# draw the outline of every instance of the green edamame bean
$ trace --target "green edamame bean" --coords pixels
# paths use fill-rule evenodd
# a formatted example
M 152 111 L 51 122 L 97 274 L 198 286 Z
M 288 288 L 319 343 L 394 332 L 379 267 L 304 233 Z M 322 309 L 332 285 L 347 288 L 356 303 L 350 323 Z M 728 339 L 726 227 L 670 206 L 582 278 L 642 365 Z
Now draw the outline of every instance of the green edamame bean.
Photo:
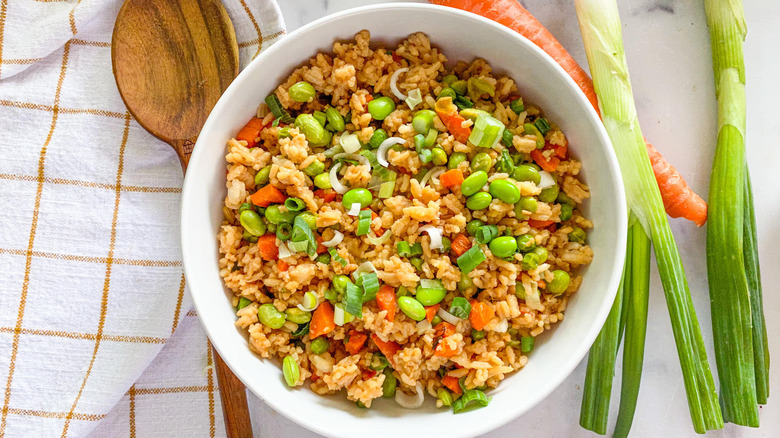
M 239 216 L 243 211 L 250 209 L 254 209 L 252 207 L 252 204 L 245 202 L 239 207 L 238 212 Z
M 388 138 L 388 134 L 385 130 L 380 128 L 380 129 L 375 130 L 370 139 L 368 144 L 371 149 L 376 149 Z
M 532 250 L 532 253 L 536 254 L 538 258 L 538 263 L 541 264 L 545 262 L 548 258 L 548 251 L 545 247 L 539 246 L 538 246 Z
M 291 99 L 297 102 L 308 102 L 312 100 L 315 96 L 316 92 L 312 84 L 304 81 L 301 81 L 294 84 L 289 88 L 288 93 Z
M 265 234 L 266 230 L 266 226 L 259 214 L 253 210 L 249 209 L 244 211 L 239 215 L 239 220 L 243 228 L 250 234 L 257 237 Z
M 416 269 L 418 271 L 422 271 L 422 267 L 423 263 L 422 259 L 419 257 L 412 257 L 409 261 Z
M 469 235 L 475 236 L 477 232 L 478 229 L 485 225 L 485 224 L 482 220 L 476 219 L 472 219 L 474 220 L 469 221 L 466 226 L 466 230 Z
M 329 343 L 327 339 L 323 337 L 316 337 L 310 344 L 310 349 L 313 354 L 319 355 L 327 351 L 329 347 Z
M 462 96 L 466 93 L 467 89 L 467 82 L 464 80 L 458 80 L 450 84 L 450 86 L 457 94 Z
M 481 190 L 483 186 L 487 183 L 488 176 L 486 171 L 479 170 L 475 172 L 470 175 L 462 182 L 461 187 L 461 193 L 465 196 L 470 196 L 475 194 Z
M 284 212 L 280 211 L 280 206 L 276 204 L 271 204 L 266 210 L 265 216 L 268 221 L 272 224 L 277 225 L 281 223 L 293 223 L 297 212 L 288 211 Z
M 325 252 L 325 253 L 318 255 L 315 259 L 316 262 L 328 265 L 331 261 L 331 257 L 329 253 Z
M 508 204 L 514 204 L 521 200 L 521 195 L 520 191 L 515 184 L 507 180 L 495 180 L 490 183 L 489 192 L 492 196 Z
M 321 189 L 331 189 L 332 187 L 330 180 L 330 177 L 328 173 L 320 173 L 314 177 L 314 185 Z
M 412 123 L 414 129 L 419 133 L 424 135 L 427 134 L 433 125 L 433 120 L 436 114 L 435 112 L 430 110 L 425 109 L 417 112 L 413 118 Z
M 334 277 L 332 281 L 333 288 L 339 293 L 342 294 L 346 292 L 347 283 L 348 284 L 353 282 L 346 275 L 340 274 Z
M 522 262 L 522 270 L 529 271 L 537 268 L 540 263 L 539 260 L 539 256 L 533 252 L 529 252 L 524 255 Z
M 479 210 L 484 209 L 488 207 L 492 201 L 492 195 L 486 192 L 479 192 L 467 198 L 466 206 L 471 210 Z
M 454 152 L 449 158 L 448 164 L 448 168 L 450 169 L 454 169 L 458 168 L 460 163 L 467 160 L 467 156 L 465 153 L 461 152 Z
M 308 211 L 304 211 L 297 216 L 300 216 L 309 227 L 310 229 L 315 230 L 317 229 L 316 223 L 317 217 L 317 215 Z
M 516 238 L 518 249 L 523 253 L 532 251 L 535 248 L 536 244 L 535 238 L 529 234 L 523 234 Z
M 532 214 L 537 211 L 538 207 L 538 203 L 536 199 L 532 197 L 528 196 L 526 197 L 522 197 L 515 205 L 514 211 L 517 218 L 528 219 L 529 216 L 522 212 L 526 211 Z
M 426 312 L 424 306 L 419 301 L 412 297 L 408 296 L 402 296 L 397 299 L 400 310 L 410 318 L 416 321 L 422 321 L 426 316 Z
M 286 321 L 285 314 L 276 309 L 276 307 L 272 304 L 268 303 L 260 306 L 258 310 L 258 318 L 261 323 L 273 329 L 278 329 L 282 327 Z
M 312 316 L 310 312 L 306 312 L 296 307 L 292 307 L 285 310 L 286 319 L 294 323 L 299 324 L 304 324 L 310 321 Z
M 420 286 L 419 285 L 416 291 L 415 299 L 420 302 L 424 306 L 432 306 L 441 302 L 444 298 L 446 294 L 446 290 L 440 289 L 425 289 Z
M 304 169 L 304 172 L 311 177 L 314 177 L 324 172 L 325 166 L 320 160 L 315 160 Z
M 586 233 L 583 229 L 579 227 L 576 227 L 569 233 L 568 238 L 569 242 L 584 243 L 586 239 Z
M 457 98 L 457 92 L 456 94 L 455 90 L 450 87 L 446 87 L 441 90 L 441 91 L 436 99 L 440 99 L 445 97 L 449 97 L 453 99 Z
M 431 150 L 432 154 L 432 161 L 434 165 L 441 166 L 447 164 L 447 155 L 443 148 L 436 147 Z
M 255 236 L 244 230 L 242 234 L 242 238 L 247 241 L 251 243 L 256 243 L 258 240 L 258 236 Z
M 550 203 L 554 202 L 559 192 L 559 188 L 557 184 L 543 189 L 538 196 L 538 199 L 543 202 Z
M 336 132 L 340 132 L 344 131 L 345 127 L 345 123 L 344 119 L 337 109 L 332 107 L 328 107 L 325 112 L 326 117 L 329 127 Z
M 513 179 L 520 181 L 530 181 L 535 184 L 539 184 L 541 180 L 541 176 L 538 170 L 532 166 L 527 164 L 521 164 L 515 168 L 512 174 Z
M 560 204 L 560 220 L 562 221 L 570 220 L 573 214 L 573 208 L 571 205 L 565 204 Z
M 458 80 L 457 76 L 453 74 L 452 74 L 445 76 L 442 80 L 442 82 L 449 86 L 450 85 Z
M 327 118 L 325 113 L 321 111 L 314 111 L 313 114 L 314 118 L 324 127 L 325 126 L 327 122 Z
M 377 98 L 370 101 L 367 106 L 368 110 L 374 120 L 384 120 L 391 113 L 395 110 L 395 104 L 391 98 L 385 96 Z
M 574 207 L 576 206 L 576 202 L 570 197 L 563 192 L 559 192 L 555 200 L 556 203 L 564 204 L 569 206 Z
M 295 125 L 304 135 L 311 146 L 320 147 L 326 145 L 330 140 L 331 135 L 325 129 L 311 114 L 301 114 L 295 118 Z
M 502 237 L 497 237 L 490 241 L 489 246 L 490 250 L 496 257 L 503 258 L 511 256 L 516 252 L 518 247 L 517 242 L 515 238 L 510 236 L 500 236 Z
M 257 187 L 263 186 L 269 183 L 270 177 L 271 165 L 269 165 L 259 170 L 255 176 L 255 183 Z
M 480 152 L 474 156 L 474 157 L 471 161 L 471 170 L 475 172 L 480 171 L 489 172 L 493 165 L 493 160 L 488 153 L 484 152 Z
M 397 387 L 397 379 L 394 375 L 392 369 L 388 367 L 384 369 L 385 379 L 382 386 L 383 391 L 382 396 L 384 398 L 393 398 L 395 395 Z
M 364 208 L 370 205 L 373 200 L 373 196 L 369 190 L 364 188 L 355 188 L 351 189 L 344 194 L 342 199 L 342 203 L 345 209 L 349 210 L 353 204 L 357 203 L 361 205 L 361 208 Z
M 562 270 L 553 270 L 553 280 L 547 283 L 547 291 L 553 294 L 557 295 L 565 292 L 569 285 L 570 281 L 570 275 L 566 272 Z
M 299 379 L 300 377 L 300 369 L 299 365 L 292 356 L 286 356 L 283 361 L 283 374 L 286 384 L 290 387 L 294 387 Z

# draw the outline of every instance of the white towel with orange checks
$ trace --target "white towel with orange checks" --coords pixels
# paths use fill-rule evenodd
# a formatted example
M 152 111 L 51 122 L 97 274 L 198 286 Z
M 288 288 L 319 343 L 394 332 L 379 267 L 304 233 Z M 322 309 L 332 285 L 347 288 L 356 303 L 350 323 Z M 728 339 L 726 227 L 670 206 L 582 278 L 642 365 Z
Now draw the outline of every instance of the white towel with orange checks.
M 171 148 L 145 132 L 128 113 L 117 92 L 111 69 L 110 46 L 112 28 L 122 0 L 0 0 L 0 389 L 0 437 L 225 436 L 208 343 L 191 308 L 182 272 L 179 238 L 179 202 L 182 177 L 179 161 Z M 242 67 L 284 33 L 284 26 L 275 0 L 223 0 L 237 33 Z

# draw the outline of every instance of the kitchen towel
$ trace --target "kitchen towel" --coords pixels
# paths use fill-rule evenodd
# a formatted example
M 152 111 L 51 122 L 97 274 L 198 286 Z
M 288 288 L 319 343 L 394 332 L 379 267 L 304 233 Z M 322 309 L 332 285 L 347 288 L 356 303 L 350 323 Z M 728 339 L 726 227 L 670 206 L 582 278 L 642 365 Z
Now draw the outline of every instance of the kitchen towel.
M 179 207 L 182 177 L 179 161 L 171 148 L 144 131 L 127 111 L 116 89 L 110 60 L 112 27 L 122 0 L 0 0 L 0 257 L 0 437 L 165 436 L 224 436 L 224 428 L 209 347 L 191 306 L 182 270 L 179 239 Z M 286 32 L 275 0 L 223 0 L 236 31 L 242 67 Z

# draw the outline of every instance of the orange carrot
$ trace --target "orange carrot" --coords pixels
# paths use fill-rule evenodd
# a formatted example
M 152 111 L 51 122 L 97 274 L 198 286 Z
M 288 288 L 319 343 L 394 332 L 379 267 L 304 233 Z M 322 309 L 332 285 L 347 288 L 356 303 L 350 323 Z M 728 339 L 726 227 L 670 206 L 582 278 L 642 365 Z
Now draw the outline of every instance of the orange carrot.
M 434 350 L 434 355 L 442 357 L 453 357 L 457 352 L 457 346 L 453 347 L 448 343 L 441 342 L 442 339 L 448 337 L 456 332 L 455 326 L 445 321 L 436 325 L 434 338 L 438 340 L 438 341 Z
M 262 207 L 267 207 L 273 203 L 282 203 L 286 200 L 287 196 L 277 188 L 270 184 L 268 184 L 256 191 L 250 198 L 253 204 Z
M 375 334 L 371 334 L 371 339 L 377 346 L 382 353 L 389 360 L 390 364 L 394 366 L 394 362 L 393 358 L 397 352 L 401 350 L 401 347 L 395 342 L 390 341 L 388 342 L 382 340 Z
M 462 126 L 465 121 L 463 117 L 459 115 L 457 106 L 453 105 L 451 96 L 438 99 L 435 106 L 436 112 L 440 119 L 447 129 L 447 131 L 455 137 L 455 139 L 466 144 L 471 133 L 471 128 Z
M 451 242 L 451 248 L 454 253 L 458 256 L 462 255 L 464 253 L 471 248 L 472 245 L 470 241 L 466 236 L 462 234 L 458 234 Z
M 320 189 L 315 191 L 314 190 L 314 195 L 319 198 L 321 199 L 325 202 L 329 202 L 333 201 L 336 197 L 338 193 L 334 191 L 336 190 L 328 189 Z
M 327 301 L 322 303 L 321 303 L 313 313 L 309 328 L 309 333 L 310 339 L 314 339 L 320 336 L 328 333 L 335 329 L 336 325 L 334 319 L 334 311 L 332 306 Z
M 276 238 L 275 234 L 270 233 L 259 237 L 257 243 L 258 250 L 262 258 L 263 259 L 268 261 L 272 260 L 276 260 L 278 257 L 278 248 L 276 244 Z
M 550 220 L 540 220 L 528 219 L 528 225 L 533 228 L 537 229 L 541 229 L 545 228 L 554 223 L 554 221 Z
M 443 186 L 449 188 L 460 185 L 464 181 L 463 172 L 459 169 L 452 169 L 443 173 L 440 177 L 440 181 Z
M 441 306 L 440 304 L 436 304 L 432 306 L 425 307 L 426 315 L 426 321 L 431 322 L 436 315 L 436 314 Z
M 325 247 L 322 243 L 323 240 L 321 236 L 316 237 L 317 246 L 316 253 L 318 254 L 322 254 L 326 252 L 327 251 L 327 247 Z
M 472 327 L 477 330 L 482 330 L 490 321 L 494 315 L 493 309 L 486 303 L 475 300 L 471 300 L 472 308 L 469 317 Z
M 456 329 L 454 325 L 445 321 L 443 321 L 435 326 L 435 332 L 434 337 L 446 337 L 451 335 L 455 333 Z
M 264 127 L 262 119 L 254 117 L 236 134 L 236 140 L 243 140 L 247 142 L 247 147 L 251 148 L 255 146 L 257 142 L 255 141 Z
M 367 335 L 363 333 L 356 330 L 351 330 L 349 333 L 348 339 L 345 339 L 345 347 L 348 352 L 352 355 L 358 354 L 363 347 L 368 337 Z
M 556 170 L 560 160 L 557 156 L 553 156 L 548 159 L 544 156 L 540 150 L 533 150 L 530 154 L 531 158 L 544 170 L 548 172 L 553 172 Z
M 459 379 L 448 375 L 445 375 L 442 379 L 442 384 L 449 389 L 454 393 L 460 395 L 462 394 L 462 389 L 459 384 Z
M 280 272 L 284 272 L 288 270 L 289 268 L 289 264 L 280 259 L 280 260 L 277 261 L 277 265 L 278 269 Z
M 428 0 L 432 3 L 462 9 L 482 16 L 504 25 L 526 37 L 553 58 L 570 76 L 584 93 L 596 112 L 600 114 L 597 97 L 590 77 L 549 31 L 528 11 L 516 0 Z M 662 196 L 667 213 L 673 217 L 683 217 L 701 226 L 706 221 L 707 209 L 706 202 L 690 188 L 674 167 L 663 158 L 650 144 L 646 143 L 647 149 L 653 165 L 653 171 Z
M 703 226 L 707 219 L 707 203 L 694 192 L 690 188 L 674 167 L 670 166 L 656 149 L 650 143 L 646 143 L 646 147 L 659 187 L 666 212 L 673 218 L 683 217 L 692 221 L 698 226 Z
M 396 314 L 396 307 L 397 299 L 395 290 L 392 286 L 386 285 L 381 286 L 376 296 L 376 301 L 379 309 L 387 311 L 386 318 L 388 321 L 393 322 Z

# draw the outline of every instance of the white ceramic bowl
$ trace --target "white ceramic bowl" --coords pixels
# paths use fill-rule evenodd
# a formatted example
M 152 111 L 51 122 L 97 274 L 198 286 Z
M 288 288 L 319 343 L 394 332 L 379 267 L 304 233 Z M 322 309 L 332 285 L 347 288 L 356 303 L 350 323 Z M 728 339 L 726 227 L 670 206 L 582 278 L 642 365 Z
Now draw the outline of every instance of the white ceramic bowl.
M 316 432 L 332 437 L 411 437 L 415 436 L 472 437 L 495 428 L 524 413 L 557 388 L 582 359 L 605 321 L 617 288 L 624 257 L 627 212 L 618 166 L 607 136 L 595 112 L 575 84 L 556 63 L 533 44 L 507 28 L 477 16 L 452 9 L 422 4 L 389 4 L 349 10 L 318 20 L 292 33 L 259 55 L 236 79 L 217 103 L 201 133 L 184 182 L 182 209 L 182 249 L 187 282 L 203 326 L 218 352 L 247 387 L 280 413 Z M 333 40 L 349 40 L 361 29 L 370 29 L 372 40 L 392 45 L 413 32 L 424 31 L 450 60 L 486 59 L 496 71 L 507 73 L 517 81 L 522 95 L 540 106 L 562 128 L 570 141 L 572 153 L 582 161 L 583 175 L 593 194 L 584 211 L 596 226 L 588 237 L 595 254 L 578 293 L 570 300 L 564 321 L 538 343 L 526 367 L 508 378 L 488 394 L 494 397 L 489 407 L 455 415 L 448 409 L 436 409 L 430 398 L 421 409 L 405 411 L 390 400 L 378 399 L 370 409 L 359 409 L 342 394 L 328 397 L 317 396 L 306 388 L 291 390 L 285 385 L 278 361 L 262 359 L 248 350 L 246 334 L 234 327 L 234 309 L 218 272 L 218 248 L 216 236 L 222 220 L 222 207 L 225 196 L 225 144 L 255 112 L 257 106 L 294 68 L 319 51 L 330 51 Z

